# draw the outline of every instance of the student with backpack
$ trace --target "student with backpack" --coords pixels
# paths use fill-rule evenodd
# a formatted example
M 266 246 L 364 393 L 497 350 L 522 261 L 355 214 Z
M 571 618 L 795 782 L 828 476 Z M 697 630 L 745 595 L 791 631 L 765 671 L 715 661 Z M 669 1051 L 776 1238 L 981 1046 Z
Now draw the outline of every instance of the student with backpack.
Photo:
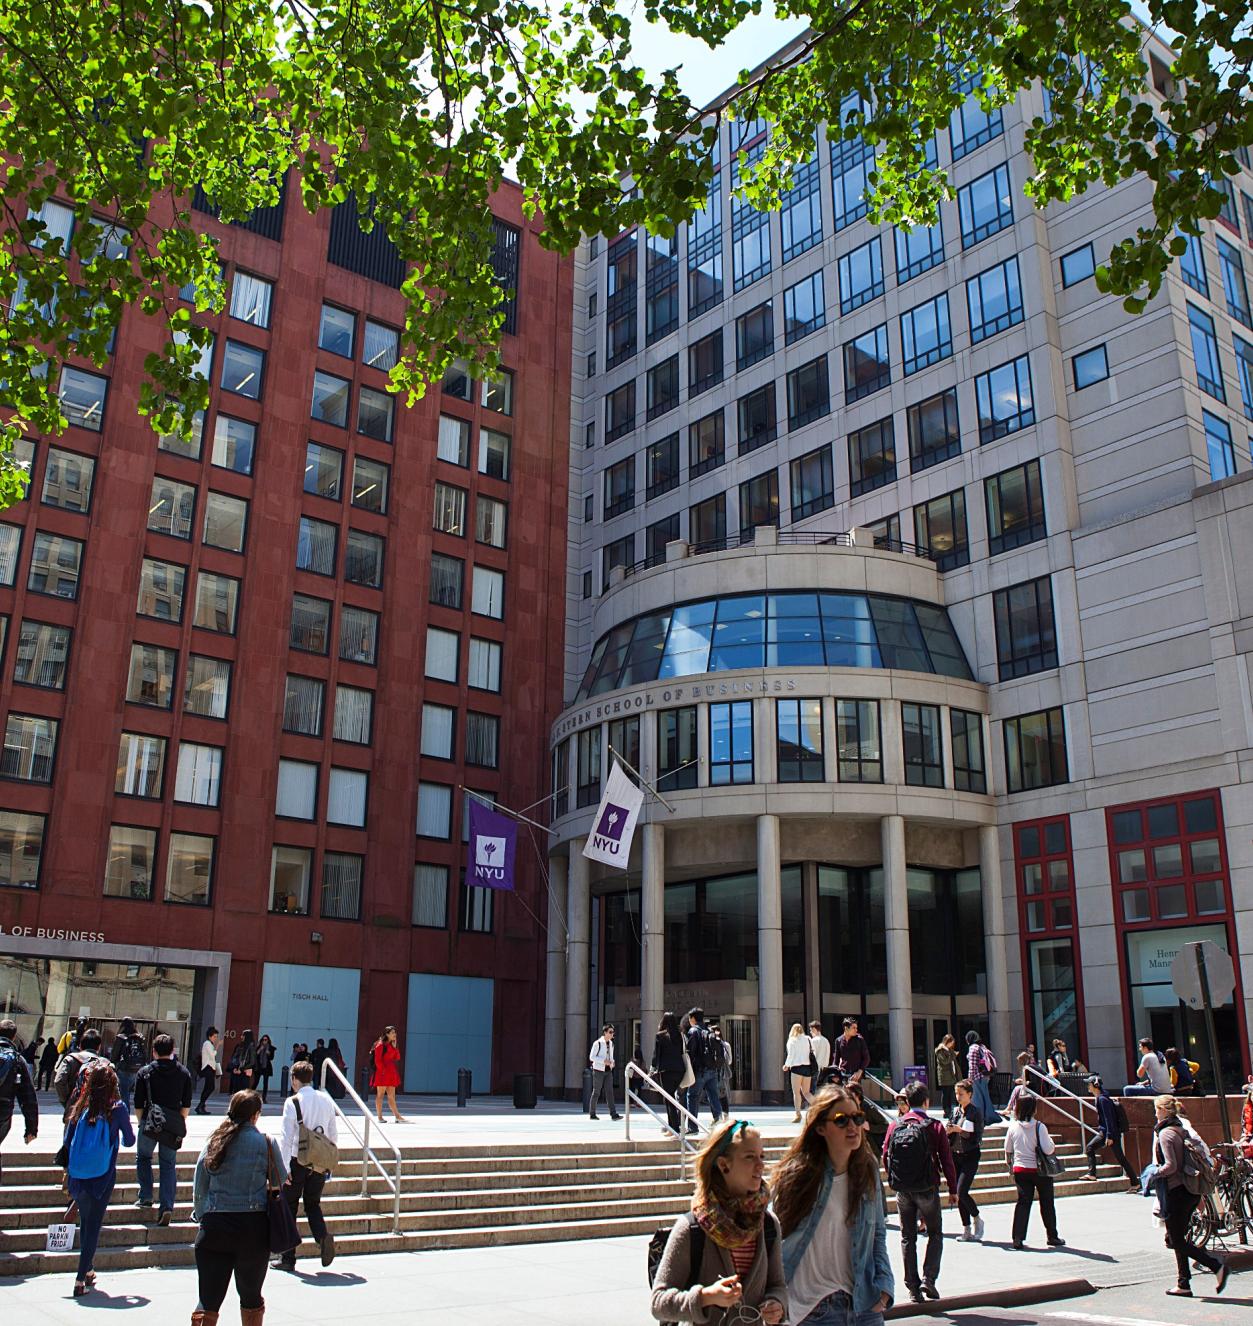
M 998 1067 L 996 1059 L 982 1040 L 978 1031 L 972 1028 L 966 1035 L 967 1078 L 972 1082 L 974 1102 L 986 1119 L 991 1119 L 995 1112 L 989 1089 L 990 1076 Z
M 283 1103 L 281 1153 L 288 1166 L 289 1178 L 283 1189 L 285 1199 L 295 1219 L 302 1198 L 313 1239 L 320 1245 L 322 1266 L 329 1266 L 335 1255 L 334 1237 L 327 1230 L 320 1203 L 324 1186 L 338 1160 L 336 1111 L 333 1101 L 326 1092 L 315 1087 L 313 1064 L 306 1060 L 291 1066 L 292 1093 Z M 274 1268 L 293 1271 L 296 1264 L 296 1249 L 277 1255 L 271 1264 Z
M 691 1212 L 680 1217 L 669 1232 L 657 1231 L 649 1250 L 652 1317 L 661 1322 L 697 1322 L 710 1326 L 746 1320 L 740 1309 L 754 1309 L 766 1326 L 776 1326 L 786 1317 L 787 1305 L 779 1224 L 769 1209 L 771 1192 L 764 1181 L 764 1148 L 761 1135 L 748 1121 L 725 1120 L 714 1128 L 695 1160 L 695 1189 Z
M 1192 1140 L 1180 1117 L 1178 1103 L 1173 1095 L 1163 1094 L 1155 1097 L 1154 1161 L 1158 1167 L 1156 1177 L 1165 1190 L 1164 1216 L 1167 1246 L 1174 1252 L 1177 1270 L 1177 1285 L 1165 1291 L 1168 1295 L 1191 1297 L 1191 1267 L 1194 1262 L 1213 1272 L 1217 1277 L 1215 1291 L 1221 1295 L 1226 1286 L 1229 1273 L 1228 1264 L 1190 1241 L 1189 1228 L 1192 1217 L 1202 1197 L 1214 1188 L 1214 1169 L 1203 1147 Z
M 694 1133 L 698 1131 L 694 1120 L 699 1117 L 700 1103 L 703 1094 L 708 1100 L 713 1121 L 717 1122 L 722 1115 L 718 1082 L 722 1056 L 721 1048 L 715 1044 L 709 1030 L 705 1025 L 703 1008 L 693 1007 L 687 1015 L 688 1027 L 685 1044 L 695 1079 L 686 1092 L 685 1106 L 694 1119 L 688 1123 L 687 1133 Z
M 63 1151 L 66 1157 L 67 1191 L 78 1207 L 80 1252 L 72 1296 L 80 1297 L 95 1285 L 94 1257 L 116 1178 L 117 1158 L 120 1144 L 131 1146 L 136 1142 L 129 1111 L 121 1100 L 116 1073 L 111 1064 L 101 1058 L 87 1067 L 83 1085 L 70 1108 L 64 1136 Z
M 67 1050 L 58 1062 L 53 1081 L 54 1090 L 63 1108 L 63 1121 L 67 1122 L 78 1089 L 85 1079 L 86 1069 L 97 1062 L 107 1062 L 100 1053 L 101 1035 L 97 1028 L 85 1028 L 78 1037 L 78 1047 Z
M 143 1038 L 138 1035 L 133 1019 L 126 1017 L 121 1020 L 118 1033 L 110 1049 L 109 1056 L 117 1074 L 121 1098 L 129 1111 L 131 1108 L 135 1081 L 139 1071 L 148 1061 L 149 1057 Z
M 139 1193 L 135 1206 L 141 1209 L 151 1209 L 153 1194 L 152 1156 L 157 1153 L 159 1170 L 158 1223 L 167 1226 L 172 1218 L 177 1182 L 176 1174 L 177 1152 L 185 1137 L 193 1096 L 193 1085 L 190 1073 L 174 1056 L 174 1041 L 167 1033 L 155 1036 L 152 1046 L 154 1057 L 137 1075 L 134 1102 L 135 1110 L 140 1122 L 137 1152 L 137 1177 Z
M 1115 1159 L 1122 1168 L 1129 1182 L 1128 1192 L 1140 1193 L 1141 1189 L 1139 1178 L 1131 1166 L 1124 1152 L 1122 1141 L 1129 1129 L 1129 1121 L 1121 1102 L 1115 1101 L 1105 1089 L 1100 1076 L 1092 1075 L 1087 1080 L 1089 1092 L 1094 1100 L 1098 1116 L 1097 1131 L 1086 1149 L 1089 1179 L 1096 1179 L 1098 1158 L 1105 1145 L 1111 1146 Z
M 17 1030 L 14 1020 L 6 1018 L 0 1021 L 0 1146 L 8 1135 L 15 1106 L 21 1109 L 25 1125 L 24 1140 L 28 1146 L 35 1138 L 38 1131 L 38 1104 L 28 1064 L 17 1051 L 15 1041 Z
M 943 1236 L 939 1189 L 941 1177 L 948 1183 L 950 1207 L 957 1205 L 957 1176 L 945 1125 L 928 1117 L 929 1093 L 925 1083 L 913 1080 L 903 1089 L 907 1110 L 889 1125 L 882 1152 L 889 1185 L 897 1195 L 905 1283 L 913 1303 L 940 1298 L 937 1286 L 943 1250 Z M 918 1271 L 917 1246 L 920 1220 L 925 1224 L 927 1239 L 921 1278 Z

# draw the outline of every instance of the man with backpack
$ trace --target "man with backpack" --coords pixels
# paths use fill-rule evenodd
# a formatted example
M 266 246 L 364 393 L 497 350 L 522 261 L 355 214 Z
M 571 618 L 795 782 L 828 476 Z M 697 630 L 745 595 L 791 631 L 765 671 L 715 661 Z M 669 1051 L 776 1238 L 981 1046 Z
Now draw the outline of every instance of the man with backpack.
M 158 1225 L 169 1225 L 175 1201 L 177 1152 L 186 1134 L 186 1121 L 192 1106 L 193 1084 L 189 1071 L 174 1058 L 173 1038 L 163 1033 L 153 1039 L 154 1059 L 137 1073 L 133 1105 L 140 1122 L 137 1146 L 137 1178 L 140 1194 L 134 1206 L 142 1209 L 151 1208 L 153 1195 L 152 1155 L 157 1150 L 159 1170 Z
M 598 1120 L 597 1105 L 603 1093 L 612 1121 L 622 1118 L 616 1108 L 613 1086 L 613 1073 L 615 1065 L 614 1039 L 615 1031 L 612 1024 L 605 1024 L 599 1037 L 593 1044 L 589 1053 L 589 1060 L 592 1070 L 593 1082 L 589 1110 L 589 1120 Z
M 1098 1118 L 1096 1134 L 1086 1148 L 1089 1178 L 1096 1179 L 1098 1156 L 1107 1144 L 1111 1147 L 1116 1160 L 1122 1168 L 1129 1182 L 1129 1192 L 1141 1192 L 1139 1179 L 1126 1157 L 1121 1141 L 1130 1127 L 1124 1106 L 1112 1098 L 1105 1089 L 1101 1078 L 1095 1074 L 1087 1078 L 1088 1089 L 1095 1102 Z
M 694 1119 L 698 1117 L 702 1093 L 708 1098 L 713 1121 L 717 1122 L 722 1113 L 719 1090 L 719 1069 L 725 1060 L 720 1046 L 716 1045 L 709 1030 L 704 1024 L 704 1010 L 696 1006 L 687 1014 L 688 1028 L 686 1036 L 686 1048 L 694 1075 L 694 1081 L 686 1094 L 685 1106 L 693 1118 L 688 1124 L 688 1133 L 698 1132 Z
M 324 1186 L 338 1159 L 336 1108 L 329 1094 L 313 1086 L 314 1068 L 310 1061 L 300 1061 L 291 1067 L 292 1093 L 283 1104 L 281 1153 L 288 1166 L 289 1178 L 282 1191 L 292 1214 L 296 1218 L 302 1196 L 311 1233 L 320 1246 L 322 1267 L 329 1266 L 335 1257 L 334 1237 L 327 1230 L 320 1203 Z M 296 1254 L 294 1249 L 275 1258 L 271 1264 L 278 1269 L 295 1270 Z
M 107 1062 L 100 1053 L 101 1035 L 98 1029 L 89 1027 L 79 1033 L 77 1047 L 66 1051 L 59 1060 L 54 1074 L 53 1085 L 57 1097 L 63 1108 L 63 1122 L 67 1121 L 69 1113 L 87 1068 L 96 1061 Z
M 118 1034 L 115 1038 L 109 1052 L 109 1057 L 115 1068 L 118 1079 L 120 1096 L 128 1111 L 131 1110 L 134 1087 L 138 1072 L 148 1061 L 147 1049 L 143 1039 L 137 1033 L 133 1019 L 126 1017 L 121 1020 Z
M 944 1124 L 928 1117 L 929 1093 L 924 1083 L 913 1081 L 904 1088 L 906 1110 L 889 1126 L 882 1151 L 889 1185 L 897 1194 L 905 1282 L 913 1303 L 940 1298 L 937 1286 L 943 1247 L 939 1186 L 942 1175 L 948 1185 L 950 1207 L 957 1204 L 957 1176 Z M 927 1239 L 921 1280 L 918 1272 L 917 1245 L 920 1219 L 926 1226 Z
M 17 1030 L 14 1020 L 6 1018 L 0 1021 L 0 1147 L 10 1131 L 15 1104 L 20 1107 L 25 1124 L 24 1141 L 28 1146 L 35 1138 L 38 1131 L 38 1105 L 29 1065 L 18 1051 L 15 1042 Z

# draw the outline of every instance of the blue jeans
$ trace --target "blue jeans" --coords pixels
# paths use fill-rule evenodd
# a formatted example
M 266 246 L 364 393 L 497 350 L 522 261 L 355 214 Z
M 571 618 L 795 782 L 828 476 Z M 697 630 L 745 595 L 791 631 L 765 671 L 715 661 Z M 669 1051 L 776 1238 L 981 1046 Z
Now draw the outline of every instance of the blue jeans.
M 997 1117 L 991 1098 L 987 1078 L 981 1078 L 972 1082 L 972 1092 L 973 1102 L 982 1112 L 985 1123 L 995 1121 Z
M 1137 1082 L 1125 1086 L 1120 1094 L 1124 1095 L 1147 1096 L 1154 1096 L 1159 1094 L 1156 1089 L 1150 1082 Z
M 687 1090 L 685 1104 L 691 1116 L 699 1117 L 700 1103 L 702 1092 L 707 1096 L 713 1120 L 716 1122 L 722 1116 L 719 1087 L 719 1075 L 717 1069 L 706 1069 L 697 1074 L 695 1083 Z M 694 1126 L 689 1122 L 688 1127 Z
M 158 1150 L 159 1174 L 159 1209 L 172 1211 L 175 1205 L 177 1148 L 157 1141 L 140 1130 L 137 1140 L 137 1177 L 139 1189 L 139 1201 L 151 1204 L 153 1194 L 152 1158 L 154 1150 Z
M 137 1075 L 136 1071 L 117 1069 L 120 1098 L 130 1113 L 132 1107 L 132 1098 Z
M 76 1277 L 81 1280 L 92 1268 L 102 1226 L 112 1189 L 99 1199 L 85 1192 L 76 1197 L 79 1214 L 79 1256 Z
M 850 1295 L 841 1291 L 820 1300 L 805 1318 L 801 1326 L 883 1326 L 884 1317 L 882 1313 L 871 1311 L 854 1312 Z

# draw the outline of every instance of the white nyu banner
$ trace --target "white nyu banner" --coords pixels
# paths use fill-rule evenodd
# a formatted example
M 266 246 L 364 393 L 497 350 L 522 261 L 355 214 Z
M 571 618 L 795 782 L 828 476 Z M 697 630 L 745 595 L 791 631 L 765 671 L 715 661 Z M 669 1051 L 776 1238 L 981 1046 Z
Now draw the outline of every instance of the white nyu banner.
M 631 844 L 643 799 L 643 792 L 624 772 L 618 762 L 614 760 L 603 796 L 597 811 L 593 828 L 583 850 L 583 855 L 591 859 L 623 870 L 627 869 Z

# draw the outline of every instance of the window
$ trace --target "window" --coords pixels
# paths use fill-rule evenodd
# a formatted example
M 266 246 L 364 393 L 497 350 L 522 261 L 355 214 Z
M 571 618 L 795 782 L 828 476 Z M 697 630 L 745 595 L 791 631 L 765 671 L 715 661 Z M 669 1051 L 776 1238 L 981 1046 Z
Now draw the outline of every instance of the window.
M 907 408 L 911 472 L 918 472 L 960 453 L 961 443 L 956 388 L 950 388 Z
M 311 849 L 275 844 L 272 849 L 272 856 L 269 910 L 273 913 L 299 915 L 307 915 L 309 910 L 309 896 L 313 853 Z
M 351 386 L 350 381 L 316 370 L 314 377 L 311 417 L 331 425 L 342 428 L 347 426 L 347 415 Z
M 344 578 L 347 583 L 377 588 L 382 586 L 385 540 L 381 537 L 350 528 L 347 532 L 344 563 Z
M 896 481 L 896 466 L 893 420 L 889 417 L 849 434 L 848 442 L 851 494 L 856 496 Z
M 138 597 L 136 608 L 137 615 L 172 622 L 181 622 L 186 568 L 180 565 L 146 558 L 142 562 Z
M 831 144 L 834 228 L 836 233 L 867 214 L 866 193 L 868 189 L 868 177 L 875 167 L 874 150 L 860 136 L 849 139 L 834 139 Z
M 322 304 L 318 344 L 320 348 L 343 357 L 352 358 L 356 318 L 354 313 L 341 309 L 329 304 Z
M 830 411 L 830 398 L 826 355 L 824 355 L 794 370 L 787 375 L 787 394 L 789 421 L 789 430 L 795 430 L 819 418 L 826 416 Z
M 772 263 L 769 212 L 761 211 L 735 194 L 750 163 L 758 159 L 765 142 L 759 147 L 747 149 L 733 159 L 731 188 L 732 234 L 732 262 L 734 274 L 734 290 L 740 291 L 770 273 Z
M 785 344 L 790 345 L 825 325 L 825 300 L 823 282 L 823 272 L 821 268 L 809 277 L 786 289 L 783 295 Z
M 749 539 L 755 529 L 762 526 L 779 527 L 779 513 L 778 470 L 773 468 L 739 485 L 740 535 L 742 540 Z
M 203 542 L 207 545 L 235 552 L 243 552 L 247 526 L 248 502 L 244 499 L 231 497 L 221 493 L 210 491 L 206 495 L 203 535 Z
M 969 279 L 966 283 L 966 288 L 972 345 L 1023 321 L 1024 313 L 1017 256 L 1015 256 Z
M 102 430 L 104 409 L 109 383 L 108 378 L 65 365 L 61 371 L 58 395 L 61 411 L 69 424 L 97 432 Z
M 646 280 L 645 305 L 646 343 L 650 345 L 676 329 L 679 319 L 678 280 L 678 234 L 667 237 L 646 235 Z
M 933 787 L 942 787 L 944 783 L 943 755 L 939 708 L 933 705 L 902 703 L 901 708 L 903 736 L 905 782 L 910 785 Z
M 900 317 L 903 354 L 903 371 L 906 377 L 953 354 L 947 293 L 942 293 L 933 299 L 906 311 Z
M 354 459 L 351 504 L 355 507 L 380 514 L 387 512 L 390 468 L 385 464 L 359 456 Z
M 651 420 L 668 412 L 679 404 L 680 391 L 679 384 L 679 363 L 677 353 L 648 370 L 646 377 L 647 409 L 647 418 Z
M 898 225 L 895 229 L 896 266 L 898 283 L 902 284 L 943 262 L 944 258 L 944 243 L 941 223 L 938 219 L 935 225 L 917 227 L 907 230 Z
M 807 161 L 797 165 L 792 169 L 791 187 L 781 196 L 780 215 L 782 246 L 782 261 L 785 263 L 814 247 L 822 238 L 820 182 L 817 151 Z
M 376 662 L 377 641 L 380 616 L 375 612 L 362 608 L 345 605 L 340 612 L 339 657 L 343 660 L 372 665 Z
M 177 660 L 177 652 L 152 645 L 136 643 L 132 645 L 126 696 L 127 702 L 167 709 L 171 708 L 174 676 Z
M 460 637 L 457 633 L 434 627 L 428 627 L 426 638 L 425 665 L 425 676 L 430 679 L 446 681 L 454 683 L 458 681 Z
M 576 807 L 596 806 L 600 798 L 602 757 L 601 759 L 601 729 L 599 725 L 593 725 L 577 733 L 575 738 L 576 786 Z
M 768 301 L 744 314 L 736 320 L 736 346 L 737 370 L 743 370 L 771 355 L 774 348 L 774 338 L 772 304 Z
M 306 447 L 306 463 L 303 482 L 303 491 L 333 500 L 339 500 L 341 493 L 343 462 L 343 453 L 337 449 L 310 441 Z
M 273 287 L 270 282 L 236 269 L 231 291 L 230 314 L 232 318 L 263 328 L 268 328 L 270 324 L 270 311 Z
M 688 275 L 688 315 L 690 319 L 721 302 L 723 294 L 721 177 L 715 170 L 705 206 L 694 214 L 688 223 L 687 255 Z
M 608 519 L 633 509 L 635 500 L 635 457 L 631 456 L 604 470 L 604 518 Z
M 1072 368 L 1075 391 L 1080 390 L 1108 378 L 1109 374 L 1105 345 L 1101 344 L 1072 357 Z
M 155 830 L 112 825 L 110 831 L 103 895 L 149 901 L 153 894 L 157 834 Z
M 638 344 L 637 312 L 633 287 L 622 299 L 610 299 L 606 312 L 606 369 L 610 369 L 635 355 Z
M 752 701 L 737 701 L 730 703 L 718 703 L 709 705 L 709 780 L 711 786 L 753 783 L 753 758 Z
M 447 839 L 451 836 L 451 820 L 452 788 L 446 785 L 422 782 L 418 786 L 418 800 L 416 833 L 420 837 Z
M 59 724 L 56 719 L 11 713 L 7 716 L 3 751 L 0 755 L 0 777 L 44 784 L 51 782 Z
M 1219 264 L 1227 309 L 1232 318 L 1249 328 L 1253 328 L 1253 315 L 1250 310 L 1249 297 L 1241 254 L 1236 248 L 1221 236 L 1216 236 L 1216 244 Z
M 1063 287 L 1069 287 L 1094 276 L 1096 267 L 1092 243 L 1088 243 L 1063 255 L 1059 261 Z
M 291 648 L 308 652 L 323 654 L 327 653 L 331 604 L 325 600 L 297 594 L 293 596 L 293 606 L 289 641 Z
M 213 807 L 219 805 L 222 755 L 222 748 L 205 745 L 183 742 L 179 748 L 174 799 L 178 802 Z
M 483 407 L 505 416 L 511 416 L 513 412 L 514 375 L 512 370 L 499 369 L 495 374 L 485 377 L 481 384 L 480 402 Z
M 1206 298 L 1210 297 L 1202 244 L 1200 236 L 1176 231 L 1176 238 L 1184 240 L 1186 247 L 1179 260 L 1180 273 L 1186 284 Z
M 1253 420 L 1253 345 L 1244 341 L 1238 336 L 1233 336 L 1238 378 L 1243 408 L 1246 418 Z
M 368 792 L 368 776 L 365 772 L 352 769 L 332 767 L 329 772 L 326 818 L 328 823 L 352 827 L 366 827 Z
M 195 490 L 193 486 L 173 481 L 158 475 L 153 478 L 147 524 L 149 530 L 185 540 L 190 540 L 195 500 Z
M 628 569 L 634 567 L 635 557 L 635 533 L 631 532 L 606 545 L 602 551 L 602 592 L 606 592 L 610 585 L 610 580 L 614 570 L 620 568 Z
M 71 634 L 70 628 L 26 620 L 21 623 L 14 667 L 14 682 L 46 689 L 60 690 L 64 689 Z M 4 635 L 0 631 L 0 642 Z
M 1202 415 L 1211 480 L 1215 481 L 1229 477 L 1236 472 L 1235 456 L 1230 427 L 1225 420 L 1219 418 L 1207 411 L 1202 410 Z
M 68 255 L 74 226 L 74 214 L 72 208 L 49 199 L 44 202 L 40 208 L 29 210 L 28 220 L 42 223 L 32 242 L 32 247 L 42 249 L 55 239 L 61 240 L 60 252 L 64 255 Z
M 52 447 L 48 452 L 41 497 L 43 504 L 75 512 L 88 512 L 90 505 L 95 463 L 92 458 Z
M 232 665 L 229 661 L 193 654 L 189 656 L 184 689 L 184 712 L 217 719 L 224 719 L 227 713 Z
M 467 362 L 458 359 L 453 361 L 446 370 L 441 385 L 442 393 L 454 399 L 469 401 L 473 400 L 473 381 L 470 377 Z
M 884 284 L 880 238 L 876 236 L 840 258 L 838 264 L 838 271 L 841 313 L 846 314 L 883 294 Z
M 984 444 L 1036 423 L 1029 359 L 1023 356 L 1003 364 L 975 378 L 980 443 Z
M 504 618 L 504 573 L 488 567 L 476 565 L 473 569 L 472 578 L 472 596 L 471 609 L 472 613 L 499 620 Z
M 491 888 L 468 886 L 463 881 L 461 889 L 461 902 L 459 914 L 459 927 L 462 932 L 490 934 L 493 929 L 495 890 Z
M 181 833 L 172 833 L 169 840 L 164 901 L 181 904 L 204 906 L 209 905 L 213 869 L 215 840 L 210 837 Z
M 476 498 L 475 509 L 476 541 L 497 548 L 505 548 L 506 541 L 507 503 L 479 494 Z
M 824 445 L 791 462 L 791 514 L 794 522 L 815 514 L 834 505 L 834 486 L 831 447 Z
M 635 292 L 638 270 L 638 233 L 633 230 L 612 242 L 607 248 L 606 261 L 606 294 L 609 299 L 620 298 Z
M 723 377 L 723 355 L 722 332 L 720 328 L 689 346 L 688 396 L 692 397 L 721 382 Z
M 744 455 L 774 440 L 777 435 L 777 425 L 775 403 L 775 384 L 773 380 L 738 401 L 739 434 L 738 447 L 739 454 Z
M 650 445 L 646 452 L 646 498 L 650 500 L 671 490 L 678 485 L 680 476 L 679 443 L 679 434 L 676 432 Z
M 964 490 L 960 489 L 929 500 L 914 507 L 915 542 L 919 548 L 927 550 L 941 572 L 969 564 L 969 555 Z
M 43 532 L 36 532 L 28 576 L 28 589 L 33 592 L 68 599 L 77 598 L 83 548 L 83 543 L 79 540 Z
M 364 858 L 358 855 L 327 851 L 323 858 L 322 883 L 320 908 L 323 919 L 359 920 L 364 866 Z
M 466 531 L 466 506 L 468 493 L 465 489 L 437 481 L 434 487 L 434 503 L 433 526 L 435 530 L 464 538 Z
M 972 89 L 963 104 L 953 111 L 950 118 L 950 139 L 952 159 L 957 161 L 975 149 L 989 142 L 1003 132 L 1002 112 L 1000 108 L 986 110 L 981 106 L 976 93 Z
M 463 598 L 464 564 L 462 560 L 439 553 L 433 553 L 431 557 L 428 601 L 455 609 L 461 609 Z
M 963 248 L 967 248 L 1011 225 L 1013 221 L 1013 208 L 1008 165 L 1000 164 L 958 190 L 959 214 Z
M 822 708 L 822 701 L 818 699 L 788 699 L 776 701 L 777 778 L 779 782 L 821 782 L 825 780 Z
M 437 458 L 466 469 L 469 465 L 470 425 L 468 421 L 453 416 L 440 414 L 439 419 L 437 441 Z
M 689 425 L 689 478 L 695 478 L 721 465 L 724 460 L 724 412 L 720 409 Z
M 953 708 L 949 712 L 953 760 L 954 786 L 956 790 L 983 793 L 987 791 L 982 722 L 980 715 Z
M 996 632 L 999 681 L 1004 681 L 1057 667 L 1058 661 L 1051 580 L 1046 576 L 995 592 L 993 601 Z
M 320 575 L 331 576 L 335 575 L 336 549 L 338 530 L 336 526 L 310 517 L 301 517 L 299 528 L 295 567 Z
M 362 350 L 362 362 L 387 373 L 399 360 L 399 336 L 398 331 L 368 319 L 365 321 Z
M 447 928 L 448 866 L 421 863 L 414 866 L 412 918 L 412 925 L 427 928 Z
M 224 344 L 220 383 L 222 390 L 256 400 L 260 400 L 265 362 L 265 351 L 227 339 Z
M 635 381 L 631 380 L 608 394 L 605 399 L 606 415 L 606 431 L 605 440 L 607 444 L 630 432 L 635 427 Z
M 256 424 L 219 413 L 216 417 L 211 462 L 214 466 L 245 475 L 252 474 L 255 449 Z
M 658 713 L 658 790 L 663 792 L 697 788 L 698 784 L 697 729 L 697 707 L 689 706 Z
M 37 888 L 46 816 L 10 811 L 0 811 L 0 887 Z
M 1023 465 L 1004 471 L 985 480 L 985 490 L 989 538 L 989 555 L 993 555 L 1045 537 L 1047 533 L 1039 462 L 1033 460 Z
M 318 765 L 310 762 L 282 759 L 279 763 L 276 797 L 276 816 L 311 821 L 316 815 L 317 803 Z
M 720 493 L 689 508 L 689 541 L 695 548 L 708 550 L 726 542 L 726 493 Z
M 466 716 L 465 743 L 464 759 L 467 764 L 488 768 L 497 768 L 499 763 L 499 737 L 500 719 L 495 716 L 469 711 Z
M 454 759 L 454 741 L 456 710 L 452 707 L 424 702 L 422 710 L 420 753 L 426 757 L 443 760 Z
M 324 683 L 318 679 L 289 673 L 286 677 L 283 716 L 283 731 L 315 737 L 321 737 L 323 719 Z
M 161 798 L 166 745 L 165 738 L 143 734 L 122 732 L 120 742 L 115 781 L 115 792 L 123 795 L 154 799 Z
M 1011 793 L 1062 784 L 1069 781 L 1063 712 L 1060 707 L 1004 720 L 1004 738 L 1007 780 L 1007 791 Z
M 1225 403 L 1225 393 L 1220 355 L 1213 319 L 1207 314 L 1188 303 L 1188 314 L 1198 385 L 1202 391 Z
M 359 390 L 356 429 L 362 435 L 387 443 L 392 442 L 395 402 L 395 396 L 387 392 L 363 386 Z
M 844 344 L 843 349 L 845 388 L 845 402 L 850 404 L 888 385 L 891 381 L 887 328 L 883 324 Z
M 840 782 L 882 783 L 883 771 L 880 737 L 879 706 L 877 701 L 837 699 L 836 704 L 836 729 Z
M 645 565 L 651 567 L 664 563 L 666 559 L 666 548 L 669 543 L 680 539 L 680 518 L 677 512 L 647 526 L 646 533 Z
M 212 573 L 202 571 L 197 574 L 195 607 L 192 625 L 202 629 L 234 635 L 236 620 L 240 582 L 236 579 Z
M 901 551 L 901 540 L 899 515 L 893 514 L 879 521 L 867 523 L 864 527 L 871 535 L 873 539 L 873 546 L 877 548 L 882 547 L 895 551 Z

